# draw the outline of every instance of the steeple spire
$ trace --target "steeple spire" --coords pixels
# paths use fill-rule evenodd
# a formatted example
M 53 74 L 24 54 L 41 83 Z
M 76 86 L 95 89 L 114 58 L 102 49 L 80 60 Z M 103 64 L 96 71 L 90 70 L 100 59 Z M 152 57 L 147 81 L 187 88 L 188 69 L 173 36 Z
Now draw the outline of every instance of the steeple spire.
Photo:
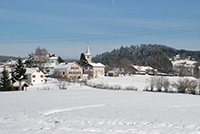
M 86 54 L 84 55 L 91 55 L 89 47 L 89 45 L 87 45 Z

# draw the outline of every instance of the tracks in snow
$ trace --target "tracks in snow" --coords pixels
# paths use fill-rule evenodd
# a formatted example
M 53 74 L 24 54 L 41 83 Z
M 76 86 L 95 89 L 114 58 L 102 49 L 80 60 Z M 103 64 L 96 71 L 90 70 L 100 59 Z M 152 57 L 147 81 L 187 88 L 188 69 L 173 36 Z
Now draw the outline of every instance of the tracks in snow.
M 80 110 L 84 109 L 93 108 L 102 107 L 106 105 L 104 104 L 99 104 L 97 105 L 91 105 L 79 107 L 72 108 L 64 109 L 53 110 L 48 112 L 42 113 L 42 115 L 46 116 L 58 113 L 71 111 L 76 110 Z

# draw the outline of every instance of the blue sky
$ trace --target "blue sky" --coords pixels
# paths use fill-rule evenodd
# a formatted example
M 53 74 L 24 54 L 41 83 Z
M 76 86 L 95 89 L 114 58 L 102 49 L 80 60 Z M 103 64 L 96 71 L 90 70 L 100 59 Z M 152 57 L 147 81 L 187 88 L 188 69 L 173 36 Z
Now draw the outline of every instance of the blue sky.
M 0 55 L 8 55 L 25 57 L 30 53 L 35 51 L 36 46 L 45 47 L 50 53 L 54 53 L 65 58 L 80 58 L 80 53 L 85 52 L 87 43 L 88 41 L 93 56 L 122 46 L 138 45 L 143 43 L 150 44 L 162 44 L 179 49 L 200 50 L 200 0 L 117 0 L 0 0 Z

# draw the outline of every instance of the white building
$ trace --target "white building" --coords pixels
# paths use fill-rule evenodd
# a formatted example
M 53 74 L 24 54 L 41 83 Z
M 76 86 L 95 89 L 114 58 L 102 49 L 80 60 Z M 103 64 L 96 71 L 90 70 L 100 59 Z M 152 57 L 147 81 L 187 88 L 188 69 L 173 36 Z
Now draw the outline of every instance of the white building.
M 48 55 L 46 61 L 46 63 L 44 65 L 44 71 L 49 74 L 53 74 L 53 70 L 56 65 L 58 65 L 58 57 L 55 56 L 55 54 L 51 55 Z
M 86 50 L 85 57 L 85 58 L 88 62 L 88 64 L 84 65 L 84 73 L 90 75 L 95 78 L 96 77 L 104 77 L 105 75 L 105 65 L 104 65 L 101 63 L 96 63 L 92 62 L 92 56 L 90 52 L 89 46 L 88 45 Z
M 137 74 L 144 74 L 153 73 L 154 69 L 150 66 L 146 65 L 132 65 L 133 68 Z
M 83 75 L 83 67 L 76 62 L 70 62 L 68 63 L 61 63 L 58 65 L 54 67 L 54 70 L 55 74 L 59 75 L 63 77 L 65 77 L 70 80 L 81 79 L 82 79 Z
M 37 68 L 26 68 L 26 73 L 28 77 L 27 81 L 25 81 L 29 84 L 36 85 L 44 84 L 45 82 L 45 74 Z
M 84 68 L 84 73 L 90 74 L 89 73 L 91 72 L 90 76 L 91 74 L 93 78 L 102 77 L 106 76 L 105 75 L 105 66 L 101 63 L 89 63 L 85 65 Z

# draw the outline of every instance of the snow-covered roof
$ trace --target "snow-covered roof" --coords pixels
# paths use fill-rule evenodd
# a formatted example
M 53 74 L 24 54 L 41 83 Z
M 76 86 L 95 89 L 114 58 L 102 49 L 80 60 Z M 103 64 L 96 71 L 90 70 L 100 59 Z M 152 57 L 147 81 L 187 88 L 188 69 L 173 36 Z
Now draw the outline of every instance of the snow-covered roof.
M 26 74 L 31 74 L 35 72 L 37 70 L 39 70 L 39 68 L 26 68 Z M 41 71 L 40 71 L 40 72 L 44 73 Z
M 49 60 L 57 60 L 59 58 L 55 57 L 48 57 Z
M 71 66 L 73 64 L 77 62 L 69 62 L 67 63 L 60 63 L 60 64 L 55 66 L 54 69 L 67 68 Z
M 15 87 L 19 87 L 19 82 L 17 81 L 12 85 Z M 22 86 L 25 84 L 29 85 L 27 82 L 23 81 L 21 82 Z
M 26 74 L 31 74 L 35 72 L 36 70 L 37 69 L 39 68 L 27 68 L 26 69 Z
M 120 68 L 116 67 L 114 68 L 110 71 L 107 72 L 109 73 L 114 73 L 115 72 Z
M 17 61 L 11 60 L 12 61 L 9 61 L 5 64 L 8 65 L 16 65 L 17 63 Z
M 54 67 L 58 64 L 54 63 L 46 63 L 45 62 L 44 67 Z
M 94 67 L 104 67 L 106 66 L 101 63 L 87 63 L 90 65 Z
M 136 70 L 141 71 L 153 70 L 154 69 L 150 66 L 146 65 L 132 65 Z
M 186 59 L 184 59 L 186 60 L 178 60 L 172 61 L 173 66 L 178 66 L 183 65 L 189 67 L 195 66 L 193 65 L 198 62 L 194 61 L 191 60 Z

